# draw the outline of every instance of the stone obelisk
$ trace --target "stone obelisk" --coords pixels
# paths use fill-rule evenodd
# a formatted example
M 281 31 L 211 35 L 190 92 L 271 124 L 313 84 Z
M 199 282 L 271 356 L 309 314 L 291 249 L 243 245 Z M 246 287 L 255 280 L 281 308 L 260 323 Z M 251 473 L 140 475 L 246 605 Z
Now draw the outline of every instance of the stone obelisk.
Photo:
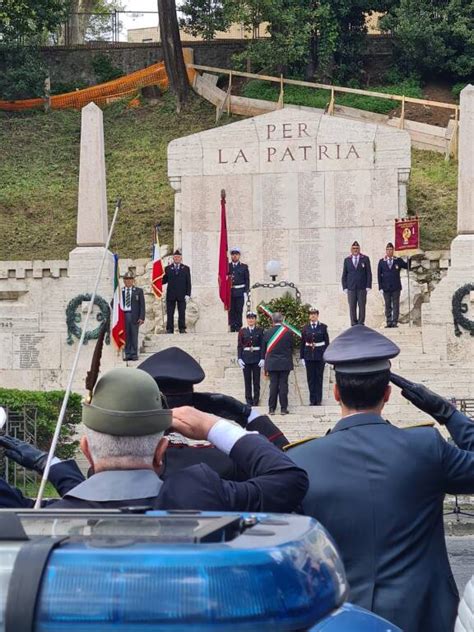
M 78 204 L 76 248 L 70 253 L 69 264 L 69 277 L 79 276 L 89 278 L 94 277 L 103 253 L 107 238 L 108 228 L 105 159 L 104 146 L 103 114 L 100 108 L 92 102 L 82 109 L 81 118 L 81 135 Z M 104 279 L 112 278 L 113 272 L 112 266 L 113 262 L 110 255 L 104 270 Z
M 442 358 L 449 361 L 464 361 L 466 371 L 471 371 L 474 380 L 474 337 L 465 325 L 471 320 L 474 326 L 474 85 L 468 85 L 462 91 L 460 97 L 459 149 L 457 221 L 457 235 L 451 243 L 451 264 L 447 275 L 438 285 L 433 292 L 429 303 L 424 305 L 422 311 L 423 343 L 426 351 L 435 348 L 440 350 Z

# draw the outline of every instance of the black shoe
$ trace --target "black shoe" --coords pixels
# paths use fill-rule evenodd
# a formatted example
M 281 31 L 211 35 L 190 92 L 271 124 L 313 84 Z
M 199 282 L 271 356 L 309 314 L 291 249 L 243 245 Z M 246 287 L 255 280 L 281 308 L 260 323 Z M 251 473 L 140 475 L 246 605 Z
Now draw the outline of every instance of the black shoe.
M 185 334 L 187 333 L 185 329 L 181 330 L 179 330 L 180 335 L 181 334 Z
M 385 328 L 391 328 L 392 326 L 392 324 L 391 323 L 387 323 L 385 326 Z
M 248 405 L 252 406 L 253 404 L 253 400 L 251 399 L 246 399 L 246 401 L 247 405 Z
M 174 333 L 173 330 L 166 330 L 166 334 L 172 334 Z
M 285 415 L 289 414 L 289 410 L 287 409 L 282 409 L 281 411 L 281 415 Z
M 392 328 L 398 328 L 398 324 L 396 323 L 392 323 Z
M 129 359 L 132 361 L 138 361 L 139 357 L 138 359 L 138 356 L 134 356 Z
M 275 409 L 269 409 L 268 414 L 273 414 L 275 413 Z

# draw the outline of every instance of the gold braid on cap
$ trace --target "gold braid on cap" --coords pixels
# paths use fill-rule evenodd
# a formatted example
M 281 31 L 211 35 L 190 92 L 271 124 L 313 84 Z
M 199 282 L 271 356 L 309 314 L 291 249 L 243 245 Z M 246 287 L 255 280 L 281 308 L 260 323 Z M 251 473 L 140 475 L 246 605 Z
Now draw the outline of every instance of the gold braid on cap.
M 105 338 L 105 336 L 109 328 L 110 322 L 110 316 L 103 323 L 99 332 L 91 362 L 90 368 L 86 375 L 85 384 L 88 394 L 85 400 L 87 404 L 91 404 L 94 387 L 99 377 L 101 360 Z

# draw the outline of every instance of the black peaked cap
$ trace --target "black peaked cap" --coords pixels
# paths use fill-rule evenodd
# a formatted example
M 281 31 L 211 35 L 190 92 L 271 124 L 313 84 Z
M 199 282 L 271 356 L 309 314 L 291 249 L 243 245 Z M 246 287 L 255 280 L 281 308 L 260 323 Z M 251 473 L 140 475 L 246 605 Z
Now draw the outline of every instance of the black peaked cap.
M 148 358 L 137 367 L 152 376 L 161 388 L 166 387 L 165 390 L 186 390 L 186 385 L 191 391 L 193 385 L 202 382 L 205 377 L 204 371 L 198 362 L 190 355 L 180 348 L 174 347 L 170 347 L 154 354 Z

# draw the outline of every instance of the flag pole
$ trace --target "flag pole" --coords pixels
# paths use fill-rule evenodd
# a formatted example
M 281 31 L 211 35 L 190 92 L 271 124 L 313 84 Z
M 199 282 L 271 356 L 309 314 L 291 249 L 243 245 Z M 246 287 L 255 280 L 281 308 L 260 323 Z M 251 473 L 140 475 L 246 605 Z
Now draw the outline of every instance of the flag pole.
M 38 493 L 34 509 L 40 509 L 45 487 L 48 480 L 52 460 L 54 456 L 66 410 L 70 394 L 72 390 L 72 384 L 85 338 L 87 327 L 93 308 L 106 258 L 109 253 L 109 247 L 116 221 L 118 213 L 121 207 L 121 200 L 118 199 L 107 239 L 97 274 L 93 291 L 89 304 L 85 320 L 69 377 L 66 390 L 63 399 L 54 434 L 52 439 Z
M 410 285 L 410 278 L 409 273 L 411 265 L 411 260 L 409 255 L 407 258 L 407 281 L 408 303 L 408 312 L 409 326 L 410 328 L 412 324 L 411 321 L 411 306 Z

